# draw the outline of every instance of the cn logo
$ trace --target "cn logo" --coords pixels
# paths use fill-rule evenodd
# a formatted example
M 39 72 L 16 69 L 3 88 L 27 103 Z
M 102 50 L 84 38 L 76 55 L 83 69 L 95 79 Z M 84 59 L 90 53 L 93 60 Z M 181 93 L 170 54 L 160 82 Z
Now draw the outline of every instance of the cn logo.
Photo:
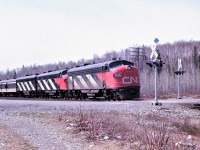
M 135 77 L 128 77 L 126 76 L 122 78 L 122 82 L 123 84 L 127 84 L 138 83 L 138 78 L 137 77 L 133 78 Z

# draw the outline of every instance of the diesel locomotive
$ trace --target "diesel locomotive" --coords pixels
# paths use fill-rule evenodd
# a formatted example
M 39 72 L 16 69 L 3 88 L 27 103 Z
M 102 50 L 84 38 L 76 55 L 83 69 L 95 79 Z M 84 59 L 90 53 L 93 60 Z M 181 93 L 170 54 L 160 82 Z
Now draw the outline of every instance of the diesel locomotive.
M 140 81 L 138 69 L 131 62 L 124 60 L 113 60 L 101 63 L 95 64 L 88 64 L 70 69 L 66 69 L 62 70 L 49 72 L 45 73 L 22 77 L 16 79 L 12 79 L 0 81 L 0 96 L 9 96 L 32 97 L 44 97 L 42 98 L 55 97 L 68 99 L 72 98 L 81 99 L 93 98 L 92 99 L 100 98 L 113 99 L 132 99 L 140 97 Z

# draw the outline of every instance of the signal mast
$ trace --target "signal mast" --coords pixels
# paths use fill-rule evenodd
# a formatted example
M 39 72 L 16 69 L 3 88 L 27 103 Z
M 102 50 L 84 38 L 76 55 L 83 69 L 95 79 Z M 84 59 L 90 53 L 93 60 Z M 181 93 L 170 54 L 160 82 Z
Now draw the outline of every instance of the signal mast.
M 153 105 L 160 106 L 163 104 L 159 102 L 158 101 L 158 87 L 157 89 L 158 85 L 158 78 L 157 80 L 158 72 L 158 68 L 162 68 L 163 64 L 164 64 L 159 55 L 157 51 L 157 45 L 159 41 L 158 37 L 157 39 L 156 37 L 154 41 L 155 44 L 151 50 L 152 50 L 150 57 L 150 58 L 149 62 L 148 60 L 146 64 L 150 66 L 151 68 L 154 67 L 155 75 L 155 102 L 151 104 Z
M 181 60 L 182 59 L 178 58 L 178 67 L 177 71 L 174 72 L 178 77 L 177 89 L 178 93 L 177 99 L 182 99 L 180 96 L 180 75 L 184 75 L 183 74 L 187 72 L 185 71 L 183 71 L 182 66 Z

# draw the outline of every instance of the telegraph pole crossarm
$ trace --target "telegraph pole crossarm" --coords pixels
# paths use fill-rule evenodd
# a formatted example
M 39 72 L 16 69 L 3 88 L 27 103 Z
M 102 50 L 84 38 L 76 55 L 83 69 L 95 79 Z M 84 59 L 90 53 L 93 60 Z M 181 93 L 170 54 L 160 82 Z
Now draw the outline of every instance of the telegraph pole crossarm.
M 135 61 L 138 67 L 139 69 L 140 67 L 140 60 L 143 60 L 144 59 L 146 55 L 145 54 L 145 49 L 143 44 L 143 47 L 131 47 L 131 59 L 133 63 Z

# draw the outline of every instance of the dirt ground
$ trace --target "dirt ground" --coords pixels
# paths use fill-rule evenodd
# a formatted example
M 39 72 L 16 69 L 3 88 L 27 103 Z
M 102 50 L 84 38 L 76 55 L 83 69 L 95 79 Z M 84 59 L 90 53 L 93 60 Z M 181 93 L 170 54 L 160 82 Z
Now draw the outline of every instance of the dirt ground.
M 3 150 L 28 150 L 26 149 L 31 150 L 36 150 L 36 148 L 35 148 L 29 143 L 30 142 L 24 139 L 16 133 L 10 128 L 9 127 L 4 125 L 0 125 L 0 135 L 1 133 L 0 140 L 0 149 Z
M 60 115 L 68 112 L 72 112 L 80 107 L 80 102 L 54 102 L 18 101 L 9 101 L 0 100 L 0 147 L 1 150 L 67 150 L 65 149 L 74 150 L 116 150 L 121 149 L 125 150 L 134 149 L 141 149 L 139 148 L 130 148 L 126 142 L 113 139 L 109 139 L 103 138 L 96 140 L 89 140 L 86 136 L 84 132 L 76 132 L 75 123 L 73 122 L 74 118 L 70 115 L 65 118 L 60 119 Z M 123 102 L 84 102 L 81 106 L 84 110 L 88 110 L 92 111 L 96 110 L 110 113 L 114 111 L 125 112 L 126 114 L 133 113 L 137 115 L 140 113 L 141 117 L 147 115 L 150 117 L 157 114 L 162 117 L 166 117 L 166 122 L 170 117 L 173 120 L 179 119 L 182 120 L 185 118 L 190 118 L 196 122 L 200 122 L 200 116 L 199 105 L 190 105 L 190 106 L 183 104 L 167 104 L 160 107 L 156 107 L 152 106 L 145 102 L 134 102 L 127 101 Z M 177 149 L 193 149 L 197 150 L 200 149 L 200 135 L 194 136 L 192 134 L 193 143 L 195 143 L 195 147 L 186 146 L 180 147 L 181 140 L 177 141 L 178 144 Z M 185 131 L 185 133 L 179 135 L 184 136 L 187 138 L 191 135 Z M 132 142 L 133 145 L 139 143 L 137 142 Z M 185 139 L 184 143 L 191 143 L 186 141 Z M 160 118 L 156 118 L 158 122 Z M 71 109 L 73 105 L 74 109 Z

